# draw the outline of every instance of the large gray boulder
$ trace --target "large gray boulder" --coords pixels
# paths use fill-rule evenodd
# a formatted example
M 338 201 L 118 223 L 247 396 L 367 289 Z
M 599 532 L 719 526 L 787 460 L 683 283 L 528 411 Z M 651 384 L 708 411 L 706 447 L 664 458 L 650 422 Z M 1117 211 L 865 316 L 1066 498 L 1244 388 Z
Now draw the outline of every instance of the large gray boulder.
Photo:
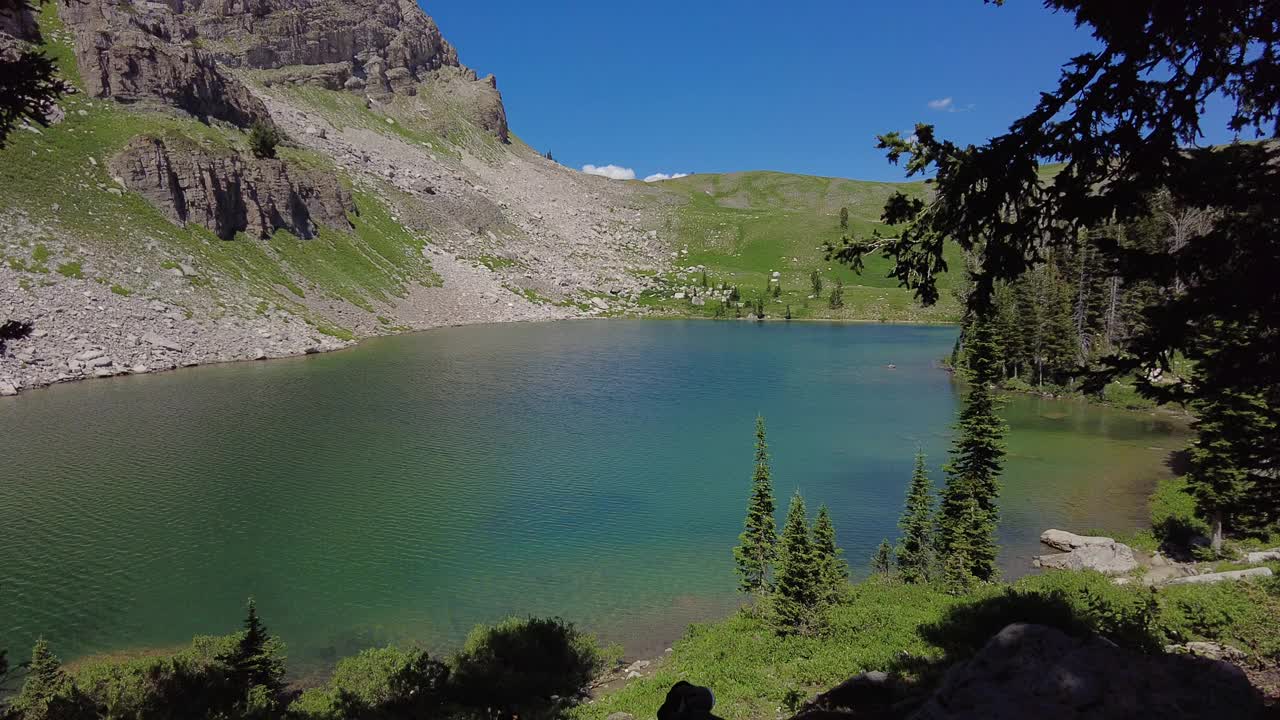
M 1139 566 L 1131 547 L 1111 540 L 1110 544 L 1085 545 L 1066 553 L 1037 556 L 1032 563 L 1037 567 L 1052 569 L 1075 570 L 1093 570 L 1111 576 L 1124 575 L 1136 570 Z
M 1114 539 L 1108 537 L 1094 536 L 1083 536 L 1060 530 L 1050 529 L 1043 532 L 1040 538 L 1040 542 L 1061 551 L 1068 552 L 1087 546 L 1100 545 L 1111 545 L 1115 543 Z
M 1262 701 L 1241 670 L 1227 663 L 1183 655 L 1144 655 L 1124 650 L 1097 638 L 1083 639 L 1071 637 L 1052 627 L 1013 623 L 995 635 L 975 657 L 950 669 L 936 693 L 911 717 L 917 720 L 1084 720 L 1129 720 L 1135 718 L 1158 718 L 1162 720 L 1248 720 L 1262 717 Z
M 1246 557 L 1247 562 L 1252 563 L 1275 562 L 1280 562 L 1280 548 L 1270 550 L 1248 553 Z

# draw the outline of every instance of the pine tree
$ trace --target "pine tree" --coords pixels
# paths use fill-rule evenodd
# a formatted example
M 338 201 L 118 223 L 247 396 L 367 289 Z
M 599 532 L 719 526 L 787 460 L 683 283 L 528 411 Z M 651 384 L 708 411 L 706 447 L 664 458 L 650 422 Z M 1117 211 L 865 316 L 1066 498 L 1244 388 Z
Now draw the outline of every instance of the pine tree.
M 905 510 L 898 524 L 904 535 L 897 556 L 897 566 L 904 581 L 908 583 L 922 583 L 928 581 L 930 572 L 934 503 L 932 483 L 928 475 L 925 454 L 917 452 L 915 462 L 915 467 L 908 491 Z
M 834 526 L 831 520 L 828 507 L 824 504 L 820 507 L 812 529 L 813 546 L 820 569 L 821 587 L 824 600 L 827 604 L 833 604 L 838 601 L 848 583 L 848 568 L 842 557 L 844 551 L 838 547 Z
M 62 667 L 59 659 L 52 652 L 47 642 L 43 638 L 39 638 L 34 645 L 24 684 L 14 705 L 24 710 L 27 715 L 36 716 L 47 712 L 51 705 L 57 702 L 58 698 L 65 695 L 71 684 L 71 680 Z
M 839 215 L 840 217 L 840 228 L 843 230 L 847 230 L 849 225 L 849 212 L 847 207 L 841 207 Z
M 1211 548 L 1220 552 L 1227 528 L 1248 510 L 1247 503 L 1256 493 L 1257 486 L 1262 477 L 1258 472 L 1265 464 L 1265 452 L 1259 452 L 1259 439 L 1273 437 L 1277 430 L 1276 422 L 1269 414 L 1266 402 L 1258 396 L 1223 387 L 1200 399 L 1194 406 L 1198 414 L 1194 428 L 1197 432 L 1197 439 L 1190 449 L 1189 489 L 1196 500 L 1201 515 L 1209 521 L 1211 533 Z M 1203 380 L 1203 371 L 1197 368 L 1196 380 Z
M 815 298 L 820 298 L 823 290 L 823 280 L 820 271 L 816 270 L 811 271 L 810 278 L 812 293 Z
M 250 597 L 247 606 L 247 612 L 244 627 L 235 648 L 218 658 L 227 665 L 236 681 L 246 693 L 255 686 L 266 688 L 272 693 L 277 693 L 284 689 L 284 659 L 279 653 L 280 645 L 278 640 L 270 635 L 257 614 L 255 601 Z
M 792 320 L 792 314 L 790 305 L 788 304 L 786 307 L 784 318 L 786 320 Z
M 780 283 L 773 283 L 772 293 L 772 297 L 776 299 L 780 297 L 781 293 L 781 288 Z
M 837 277 L 834 287 L 831 292 L 829 300 L 829 305 L 831 309 L 838 309 L 844 307 L 843 292 L 843 281 Z
M 887 575 L 891 572 L 894 562 L 893 548 L 887 538 L 881 542 L 872 558 L 872 568 L 875 573 L 883 575 Z
M 947 480 L 941 495 L 938 523 L 938 551 L 945 564 L 960 549 L 968 556 L 969 573 L 978 580 L 991 581 L 997 578 L 995 530 L 998 519 L 999 478 L 1005 453 L 1003 443 L 1005 427 L 996 410 L 996 400 L 992 386 L 999 381 L 1001 370 L 997 359 L 991 322 L 984 318 L 975 322 L 968 346 L 968 365 L 970 377 L 970 389 L 956 427 L 957 436 L 953 443 L 950 462 L 946 468 Z
M 779 547 L 777 578 L 772 607 L 775 627 L 782 634 L 811 635 L 819 629 L 821 622 L 819 609 L 823 598 L 821 572 L 810 535 L 804 501 L 798 491 L 792 498 Z
M 739 536 L 740 544 L 734 550 L 740 591 L 761 597 L 770 591 L 772 562 L 777 558 L 776 505 L 772 485 L 767 447 L 765 419 L 758 416 L 756 420 L 755 439 L 755 465 L 744 530 Z

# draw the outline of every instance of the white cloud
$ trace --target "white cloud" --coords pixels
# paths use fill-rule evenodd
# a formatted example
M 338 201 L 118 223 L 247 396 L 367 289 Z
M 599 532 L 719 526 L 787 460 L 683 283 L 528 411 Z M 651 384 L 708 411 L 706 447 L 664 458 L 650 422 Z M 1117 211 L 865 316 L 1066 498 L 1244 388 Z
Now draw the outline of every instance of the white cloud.
M 644 178 L 644 182 L 655 182 L 686 177 L 690 174 L 677 172 L 672 174 L 662 173 L 655 173 Z
M 602 166 L 587 164 L 582 167 L 582 172 L 591 175 L 596 175 L 601 176 L 615 180 L 633 180 L 637 177 L 634 170 L 630 168 L 626 168 L 611 164 Z
M 960 112 L 967 112 L 973 110 L 975 105 L 970 103 L 962 107 L 956 105 L 953 98 L 949 96 L 928 101 L 927 105 L 932 110 L 951 113 Z

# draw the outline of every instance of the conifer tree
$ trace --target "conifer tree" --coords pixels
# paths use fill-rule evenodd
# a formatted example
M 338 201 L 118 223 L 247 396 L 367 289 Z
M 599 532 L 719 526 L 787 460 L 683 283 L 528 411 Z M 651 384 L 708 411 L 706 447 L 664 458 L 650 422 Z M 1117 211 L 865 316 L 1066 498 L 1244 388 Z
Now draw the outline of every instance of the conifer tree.
M 765 419 L 758 415 L 755 430 L 755 465 L 744 530 L 739 536 L 740 544 L 734 550 L 740 591 L 761 597 L 770 591 L 772 562 L 777 558 L 776 505 L 772 485 L 767 447 Z
M 921 452 L 916 452 L 915 467 L 908 491 L 905 510 L 898 524 L 904 535 L 897 556 L 897 566 L 904 582 L 911 583 L 928 582 L 930 572 L 934 506 L 933 489 L 928 473 L 925 455 Z
M 70 678 L 62 668 L 60 660 L 51 650 L 46 640 L 39 638 L 33 648 L 31 661 L 27 668 L 26 679 L 15 704 L 28 712 L 41 708 L 46 708 L 68 689 Z
M 834 528 L 828 508 L 825 504 L 820 507 L 812 529 L 812 537 L 814 550 L 820 570 L 821 587 L 824 603 L 831 604 L 837 602 L 848 582 L 848 568 L 842 557 L 844 551 L 838 547 Z
M 1005 453 L 1003 442 L 1005 427 L 996 412 L 996 398 L 991 387 L 999 380 L 1001 371 L 996 355 L 991 321 L 983 318 L 975 322 L 968 346 L 968 364 L 971 386 L 956 427 L 957 436 L 953 443 L 950 462 L 946 468 L 947 480 L 941 495 L 938 523 L 938 550 L 945 565 L 961 549 L 967 557 L 970 575 L 977 580 L 992 581 L 997 577 L 995 531 L 998 520 L 998 481 Z
M 887 575 L 891 572 L 894 562 L 893 548 L 887 538 L 881 542 L 872 558 L 872 568 L 875 573 L 883 575 Z
M 232 675 L 246 693 L 254 687 L 262 687 L 274 694 L 284 689 L 285 660 L 280 653 L 281 647 L 278 639 L 270 635 L 257 614 L 255 600 L 249 598 L 244 628 L 235 647 L 219 658 L 229 667 Z
M 823 290 L 823 281 L 820 271 L 816 270 L 811 271 L 810 278 L 812 292 L 815 298 L 820 298 Z
M 837 277 L 829 298 L 829 307 L 832 309 L 839 309 L 844 306 L 843 293 L 843 281 Z
M 1209 521 L 1212 547 L 1216 552 L 1221 550 L 1226 529 L 1235 517 L 1243 513 L 1260 477 L 1256 472 L 1264 465 L 1258 449 L 1258 438 L 1271 436 L 1277 429 L 1275 422 L 1269 417 L 1266 403 L 1259 397 L 1227 388 L 1222 388 L 1194 404 L 1199 416 L 1194 426 L 1198 434 L 1196 443 L 1190 448 L 1189 488 L 1196 500 L 1201 515 Z
M 788 320 L 792 320 L 792 314 L 790 305 L 788 304 L 785 312 L 784 319 Z
M 24 684 L 11 706 L 13 717 L 25 720 L 71 720 L 98 717 L 92 699 L 78 689 L 73 680 L 64 670 L 58 657 L 53 653 L 45 640 L 41 637 L 34 645 Z M 0 717 L 5 709 L 0 705 Z
M 823 600 L 821 572 L 810 535 L 804 500 L 797 490 L 791 501 L 779 548 L 778 565 L 775 593 L 773 600 L 773 618 L 776 629 L 783 634 L 811 635 L 818 630 L 821 623 L 820 606 Z
M 849 211 L 847 207 L 841 207 L 839 215 L 840 217 L 840 228 L 847 231 L 849 223 Z

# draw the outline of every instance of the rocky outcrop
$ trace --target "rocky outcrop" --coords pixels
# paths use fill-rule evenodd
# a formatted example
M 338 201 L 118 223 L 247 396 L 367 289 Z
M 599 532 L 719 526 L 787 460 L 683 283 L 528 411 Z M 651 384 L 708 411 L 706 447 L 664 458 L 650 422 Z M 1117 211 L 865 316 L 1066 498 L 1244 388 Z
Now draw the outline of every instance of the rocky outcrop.
M 277 230 L 286 230 L 301 238 L 315 237 L 318 223 L 333 227 L 351 228 L 346 214 L 356 210 L 352 197 L 334 177 L 303 171 L 281 160 L 261 160 L 249 158 L 230 150 L 217 155 L 192 143 L 176 143 L 152 137 L 138 137 L 110 162 L 111 170 L 129 190 L 140 193 L 178 224 L 196 223 L 208 228 L 225 241 L 240 232 L 264 239 Z
M 1179 577 L 1168 581 L 1165 585 L 1200 584 L 1213 584 L 1223 582 L 1265 578 L 1274 575 L 1268 567 L 1260 567 L 1241 570 Z
M 1246 553 L 1246 562 L 1252 563 L 1275 562 L 1280 562 L 1280 548 L 1270 550 Z
M 1262 717 L 1262 702 L 1242 671 L 1227 663 L 1183 655 L 1143 655 L 1118 648 L 1098 638 L 1078 639 L 1046 626 L 1014 623 L 995 635 L 975 657 L 952 668 L 932 698 L 913 717 L 919 720 L 1004 719 L 1073 720 L 1086 717 L 1096 720 L 1114 720 L 1144 717 L 1178 720 L 1236 718 L 1243 720 Z
M 1114 539 L 1108 537 L 1094 536 L 1083 536 L 1061 530 L 1051 529 L 1043 532 L 1040 538 L 1040 542 L 1053 548 L 1064 552 L 1068 552 L 1091 545 L 1110 545 L 1115 543 Z
M 157 3 L 135 3 L 128 0 L 61 0 L 60 13 L 67 25 L 75 31 L 77 60 L 88 92 L 95 97 L 111 98 L 128 103 L 153 100 L 184 110 L 203 120 L 220 119 L 245 128 L 255 122 L 271 122 L 265 104 L 251 93 L 247 87 L 221 70 L 212 55 L 198 48 L 194 30 L 184 18 L 173 13 L 168 6 Z
M 1067 552 L 1038 556 L 1033 559 L 1033 565 L 1039 568 L 1073 570 L 1091 570 L 1113 576 L 1124 575 L 1137 569 L 1139 565 L 1133 549 L 1108 537 L 1094 536 L 1082 536 L 1059 530 L 1046 530 L 1039 538 L 1043 544 Z
M 423 84 L 448 84 L 448 92 L 477 124 L 506 142 L 509 137 L 506 116 L 493 76 L 480 80 L 475 72 L 461 65 L 456 50 L 443 37 L 435 22 L 412 0 L 248 0 L 233 2 L 222 0 L 186 0 L 178 4 L 219 61 L 227 66 L 269 71 L 269 82 L 315 85 L 333 90 L 352 90 L 382 101 L 396 95 L 416 95 Z

